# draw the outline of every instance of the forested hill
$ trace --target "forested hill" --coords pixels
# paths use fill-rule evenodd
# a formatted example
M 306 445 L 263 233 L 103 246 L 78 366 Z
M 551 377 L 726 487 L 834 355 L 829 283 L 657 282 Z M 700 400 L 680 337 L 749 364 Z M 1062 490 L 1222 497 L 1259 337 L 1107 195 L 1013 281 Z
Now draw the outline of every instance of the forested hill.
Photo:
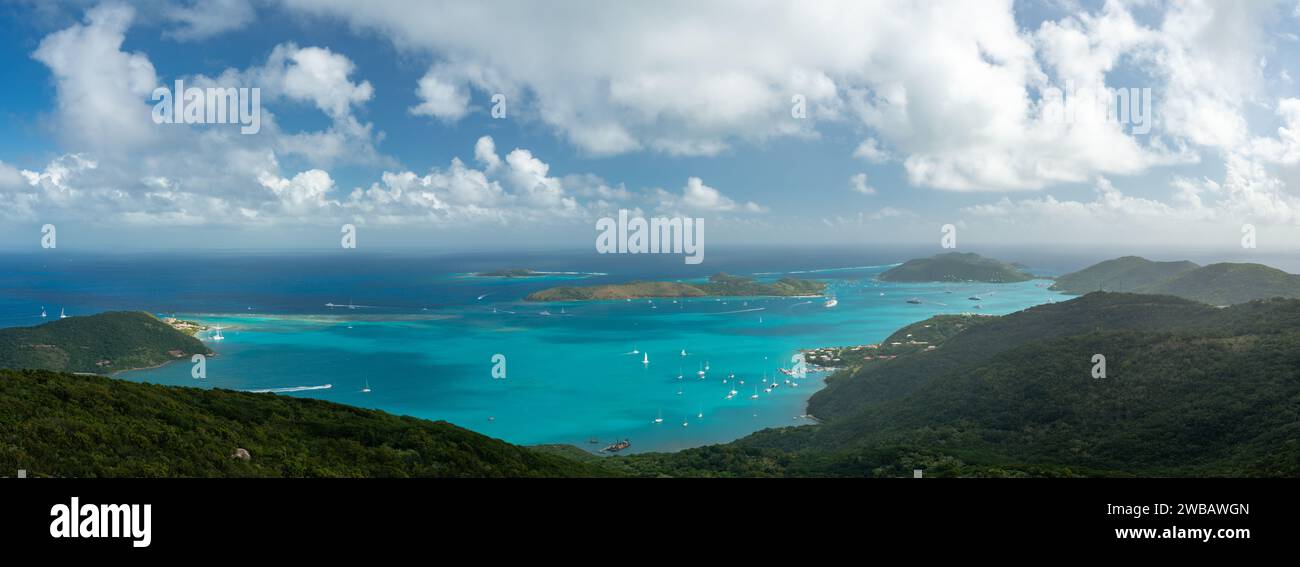
M 906 476 L 922 468 L 927 476 L 1300 476 L 1300 300 L 1258 301 L 1222 309 L 1171 297 L 1096 292 L 1074 300 L 1042 306 L 981 322 L 941 341 L 935 349 L 905 354 L 891 360 L 875 360 L 836 374 L 814 398 L 810 410 L 825 422 L 819 425 L 766 430 L 736 442 L 670 454 L 636 455 L 611 462 L 639 474 L 718 475 Z M 1096 354 L 1106 357 L 1106 378 L 1091 377 Z
M 176 359 L 187 358 L 196 353 L 212 353 L 203 343 L 191 335 L 177 330 L 152 315 L 142 312 L 108 312 L 56 320 L 37 326 L 0 329 L 0 368 L 22 368 L 77 372 L 108 373 L 155 366 Z
M 598 463 L 587 463 L 514 445 L 451 425 L 317 400 L 284 396 L 145 384 L 103 377 L 27 370 L 0 370 L 0 471 L 26 470 L 33 476 L 86 477 L 209 477 L 214 476 L 333 477 L 364 476 L 405 477 L 604 476 L 612 474 Z
M 952 252 L 941 254 L 928 258 L 913 259 L 882 273 L 878 278 L 883 281 L 904 282 L 977 282 L 1002 283 L 1019 282 L 1029 280 L 1033 277 L 1023 271 L 1020 267 L 976 254 Z
M 1102 262 L 1079 271 L 1059 277 L 1051 289 L 1065 293 L 1082 294 L 1094 291 L 1111 291 L 1176 296 L 1213 305 L 1228 305 L 1269 298 L 1300 298 L 1300 275 L 1293 275 L 1265 265 L 1250 263 L 1220 263 L 1202 267 L 1189 261 L 1171 262 L 1154 262 L 1137 256 L 1129 256 Z

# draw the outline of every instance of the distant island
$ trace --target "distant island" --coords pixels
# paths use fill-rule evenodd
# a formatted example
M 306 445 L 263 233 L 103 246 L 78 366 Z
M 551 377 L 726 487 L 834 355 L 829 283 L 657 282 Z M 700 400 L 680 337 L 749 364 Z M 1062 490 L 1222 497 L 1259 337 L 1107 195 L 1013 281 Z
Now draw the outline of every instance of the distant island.
M 639 282 L 586 286 L 565 286 L 545 289 L 529 294 L 525 299 L 529 301 L 567 301 L 704 297 L 815 296 L 823 294 L 827 285 L 817 281 L 792 278 L 783 278 L 773 283 L 762 283 L 751 278 L 720 273 L 710 277 L 707 283 L 657 282 Z
M 537 277 L 546 275 L 546 274 L 525 268 L 513 268 L 509 269 L 503 269 L 479 272 L 472 274 L 477 277 L 517 278 Z
M 1300 298 L 1300 277 L 1265 265 L 1250 263 L 1218 263 L 1202 267 L 1189 261 L 1157 262 L 1135 256 L 1127 256 L 1102 262 L 1079 271 L 1059 277 L 1050 289 L 1070 294 L 1084 294 L 1095 291 L 1107 291 L 1165 295 L 1170 295 L 1213 305 L 1232 305 L 1259 299 L 1276 298 Z
M 110 373 L 157 366 L 173 360 L 188 358 L 194 354 L 212 354 L 211 350 L 192 335 L 199 328 L 191 322 L 175 321 L 171 324 L 144 312 L 107 312 L 94 315 L 73 317 L 53 321 L 36 326 L 0 329 L 0 369 L 40 369 L 58 371 L 92 373 Z
M 977 254 L 953 252 L 935 255 L 929 258 L 913 259 L 884 272 L 878 277 L 881 281 L 898 282 L 968 282 L 1009 283 L 1026 281 L 1035 278 L 1021 266 L 983 257 Z

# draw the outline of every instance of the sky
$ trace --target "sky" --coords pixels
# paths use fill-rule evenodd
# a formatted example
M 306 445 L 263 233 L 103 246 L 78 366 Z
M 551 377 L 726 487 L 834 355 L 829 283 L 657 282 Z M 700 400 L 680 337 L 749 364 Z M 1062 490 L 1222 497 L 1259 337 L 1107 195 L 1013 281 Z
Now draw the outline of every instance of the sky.
M 255 0 L 102 2 L 9 0 L 0 8 L 0 250 L 39 249 L 44 224 L 57 226 L 59 248 L 128 250 L 210 248 L 326 248 L 338 246 L 342 224 L 357 226 L 357 246 L 446 250 L 590 248 L 597 220 L 627 208 L 633 216 L 704 218 L 708 243 L 884 245 L 940 242 L 942 225 L 953 224 L 962 245 L 1239 248 L 1244 224 L 1255 227 L 1258 248 L 1282 254 L 1300 249 L 1300 10 L 1298 2 L 1013 1 L 818 2 L 712 1 L 602 2 Z M 258 88 L 261 128 L 245 134 L 237 124 L 157 123 L 154 92 L 179 80 L 201 88 Z M 1137 101 L 1114 117 L 1062 110 L 1114 100 L 1123 92 Z

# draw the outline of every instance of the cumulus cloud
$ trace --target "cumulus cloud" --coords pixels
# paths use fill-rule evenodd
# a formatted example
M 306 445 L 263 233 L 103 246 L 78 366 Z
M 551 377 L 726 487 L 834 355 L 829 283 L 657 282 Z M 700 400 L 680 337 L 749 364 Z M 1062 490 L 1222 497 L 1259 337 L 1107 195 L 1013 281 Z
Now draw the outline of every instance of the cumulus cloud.
M 657 191 L 660 209 L 664 211 L 674 211 L 697 212 L 705 211 L 714 212 L 732 212 L 763 213 L 767 212 L 767 208 L 753 202 L 740 203 L 728 197 L 716 189 L 705 184 L 700 177 L 689 177 L 680 194 L 673 194 L 661 189 Z
M 402 49 L 428 53 L 438 61 L 417 85 L 422 102 L 411 111 L 454 122 L 483 106 L 473 103 L 501 91 L 525 117 L 552 127 L 581 150 L 598 156 L 644 150 L 677 155 L 714 155 L 742 145 L 779 137 L 816 137 L 820 124 L 849 122 L 874 133 L 854 153 L 872 163 L 886 163 L 896 153 L 913 185 L 960 191 L 1034 190 L 1057 184 L 1082 182 L 1098 174 L 1129 175 L 1198 159 L 1195 147 L 1219 148 L 1243 141 L 1242 105 L 1258 92 L 1258 58 L 1265 49 L 1257 32 L 1272 6 L 1188 3 L 1156 4 L 1156 26 L 1139 23 L 1128 3 L 1108 1 L 1094 11 L 1076 10 L 1028 31 L 1017 26 L 1013 2 L 864 2 L 771 3 L 757 8 L 744 2 L 746 17 L 736 18 L 741 2 L 677 3 L 654 7 L 573 2 L 561 5 L 521 4 L 506 10 L 454 2 L 375 1 L 362 7 L 343 0 L 285 0 L 292 10 L 342 17 L 360 28 L 380 31 Z M 1117 86 L 1106 82 L 1124 64 L 1141 65 L 1139 74 L 1160 94 L 1156 134 L 1139 137 L 1115 122 L 1060 123 L 1046 115 L 1041 94 L 1048 88 L 1087 87 L 1112 96 Z M 807 103 L 806 118 L 791 112 L 795 94 Z
M 83 22 L 51 34 L 43 39 L 32 56 L 50 69 L 58 95 L 58 122 L 60 135 L 75 144 L 90 148 L 131 148 L 152 140 L 155 134 L 145 101 L 156 85 L 155 69 L 145 54 L 122 52 L 121 47 L 127 31 L 135 17 L 134 8 L 121 4 L 104 4 L 88 10 Z
M 458 78 L 446 76 L 445 69 L 435 67 L 419 80 L 417 90 L 421 103 L 408 109 L 412 114 L 429 116 L 450 122 L 458 121 L 469 113 L 470 101 L 470 93 Z
M 865 195 L 876 195 L 876 189 L 868 184 L 867 175 L 864 173 L 859 173 L 851 176 L 849 180 L 851 189 L 856 192 Z

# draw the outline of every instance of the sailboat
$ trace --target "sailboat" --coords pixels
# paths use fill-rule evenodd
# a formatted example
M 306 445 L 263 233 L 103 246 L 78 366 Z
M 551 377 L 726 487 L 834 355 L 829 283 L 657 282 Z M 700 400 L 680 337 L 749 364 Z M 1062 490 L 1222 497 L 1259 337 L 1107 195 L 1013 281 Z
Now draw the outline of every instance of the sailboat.
M 688 420 L 684 419 L 682 423 L 683 428 L 684 427 L 688 427 L 689 425 L 689 424 Z
M 704 377 L 706 372 L 705 371 L 703 367 L 703 365 L 702 364 L 700 370 L 697 371 L 697 375 L 701 378 L 703 378 Z
M 680 356 L 685 357 L 687 356 L 687 351 L 684 349 L 682 349 L 680 353 Z
M 697 418 L 701 418 L 703 417 L 702 408 L 702 404 L 701 402 L 698 409 Z
M 368 383 L 368 380 L 366 380 L 364 388 L 360 391 L 363 393 L 370 393 L 371 389 Z
M 684 376 L 681 370 L 680 365 L 679 367 L 679 373 L 677 377 L 677 380 L 683 380 Z
M 644 365 L 648 365 L 649 362 L 648 357 L 648 353 L 644 353 L 643 358 L 643 363 Z
M 225 339 L 221 332 L 221 327 L 217 326 L 215 329 L 215 334 L 210 339 L 214 341 L 220 341 Z
M 653 421 L 653 423 L 658 424 L 662 423 L 663 421 L 662 414 L 662 410 L 660 409 L 658 413 L 658 415 Z
M 62 319 L 68 318 L 63 307 L 61 309 L 59 318 Z
M 751 395 L 750 399 L 757 399 L 760 397 L 759 396 L 757 392 L 757 386 L 755 386 L 754 391 L 755 392 Z
M 41 308 L 41 315 L 40 313 L 41 318 L 47 318 L 47 314 L 45 309 L 43 305 Z

